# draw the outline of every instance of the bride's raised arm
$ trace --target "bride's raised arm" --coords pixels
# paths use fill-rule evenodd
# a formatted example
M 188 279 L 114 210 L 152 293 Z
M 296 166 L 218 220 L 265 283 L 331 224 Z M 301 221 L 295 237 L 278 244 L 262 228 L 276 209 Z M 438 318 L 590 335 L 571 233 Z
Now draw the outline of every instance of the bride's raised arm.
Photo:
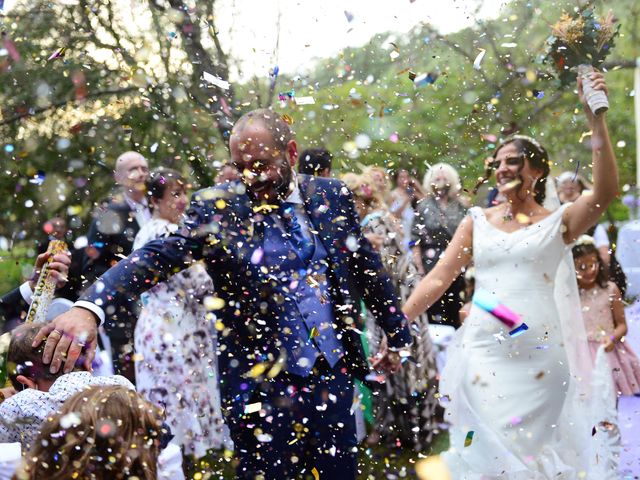
M 581 79 L 578 78 L 578 88 L 580 99 L 583 104 L 586 116 L 592 131 L 591 141 L 592 149 L 592 165 L 593 187 L 592 194 L 580 196 L 572 205 L 567 208 L 563 214 L 563 220 L 566 230 L 563 236 L 565 243 L 572 243 L 582 234 L 595 224 L 611 202 L 618 193 L 618 171 L 615 156 L 609 135 L 606 120 L 606 111 L 595 116 L 585 104 Z M 591 76 L 594 90 L 601 90 L 608 94 L 608 90 L 602 73 L 594 72 Z
M 440 298 L 462 271 L 472 260 L 472 247 L 473 223 L 471 217 L 467 216 L 460 224 L 442 257 L 428 275 L 422 279 L 405 303 L 403 310 L 410 322 L 426 310 Z

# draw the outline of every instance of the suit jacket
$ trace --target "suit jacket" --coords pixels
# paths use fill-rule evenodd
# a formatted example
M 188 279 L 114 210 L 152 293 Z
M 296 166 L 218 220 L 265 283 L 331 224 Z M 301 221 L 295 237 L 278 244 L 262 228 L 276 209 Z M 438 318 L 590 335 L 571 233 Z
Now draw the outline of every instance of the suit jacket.
M 242 413 L 242 405 L 250 401 L 256 382 L 248 373 L 257 363 L 275 364 L 282 356 L 282 348 L 271 312 L 270 303 L 274 301 L 272 280 L 264 266 L 252 260 L 253 251 L 262 248 L 265 210 L 252 204 L 242 185 L 236 182 L 205 189 L 194 194 L 187 221 L 180 234 L 150 242 L 103 275 L 99 286 L 91 286 L 81 298 L 106 307 L 114 305 L 122 296 L 137 295 L 172 272 L 182 269 L 192 261 L 204 259 L 219 299 L 209 303 L 220 331 L 218 353 L 222 394 L 231 414 Z M 331 291 L 339 335 L 347 353 L 344 359 L 351 374 L 361 379 L 369 372 L 358 331 L 354 330 L 357 298 L 362 298 L 388 336 L 390 347 L 402 347 L 411 343 L 411 335 L 390 279 L 369 242 L 362 236 L 351 193 L 341 182 L 331 179 L 299 175 L 299 188 L 312 226 L 328 252 L 330 263 Z
M 15 320 L 20 320 L 25 317 L 29 309 L 29 306 L 22 296 L 19 287 L 0 297 L 0 332 L 5 330 L 5 327 L 8 322 Z
M 93 283 L 100 276 L 124 257 L 131 253 L 134 239 L 140 228 L 134 212 L 121 194 L 117 194 L 111 200 L 103 202 L 93 213 L 93 219 L 87 235 L 89 247 L 94 253 L 90 255 L 84 255 L 82 267 L 82 274 L 89 283 Z

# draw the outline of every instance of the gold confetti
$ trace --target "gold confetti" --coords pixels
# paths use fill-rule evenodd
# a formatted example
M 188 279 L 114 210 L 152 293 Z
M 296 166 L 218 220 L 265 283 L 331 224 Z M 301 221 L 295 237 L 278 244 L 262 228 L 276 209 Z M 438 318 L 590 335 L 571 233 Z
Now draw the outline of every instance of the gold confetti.
M 314 477 L 314 480 L 319 480 L 320 478 L 319 472 L 318 471 L 316 467 L 313 467 L 311 471 Z

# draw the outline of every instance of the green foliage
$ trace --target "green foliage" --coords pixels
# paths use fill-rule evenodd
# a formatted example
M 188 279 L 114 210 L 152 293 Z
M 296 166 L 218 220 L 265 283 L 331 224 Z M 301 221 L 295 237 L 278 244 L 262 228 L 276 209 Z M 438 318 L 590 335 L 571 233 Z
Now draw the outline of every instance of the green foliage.
M 0 135 L 0 190 L 0 235 L 16 239 L 33 237 L 45 220 L 55 214 L 66 214 L 79 233 L 84 233 L 92 206 L 112 189 L 112 170 L 116 155 L 133 148 L 146 155 L 152 166 L 166 165 L 189 175 L 195 187 L 211 184 L 218 162 L 228 159 L 225 141 L 219 132 L 220 112 L 210 108 L 215 92 L 196 78 L 184 33 L 175 21 L 184 13 L 156 7 L 164 1 L 141 2 L 134 14 L 148 21 L 149 28 L 134 32 L 126 27 L 129 13 L 118 11 L 106 0 L 90 3 L 83 0 L 75 7 L 64 7 L 51 2 L 27 2 L 1 21 L 8 37 L 20 52 L 20 61 L 0 56 Z M 296 106 L 293 102 L 276 103 L 275 109 L 292 117 L 301 149 L 324 144 L 334 153 L 338 172 L 358 171 L 362 165 L 379 164 L 393 170 L 401 166 L 411 168 L 421 178 L 429 165 L 445 160 L 459 169 L 466 188 L 471 188 L 481 173 L 484 158 L 492 153 L 497 140 L 514 130 L 536 137 L 549 151 L 554 162 L 553 173 L 577 169 L 589 177 L 590 151 L 588 129 L 573 89 L 559 91 L 550 75 L 537 61 L 544 51 L 551 24 L 576 6 L 571 0 L 514 0 L 505 6 L 499 18 L 479 21 L 473 26 L 444 36 L 424 22 L 406 34 L 380 33 L 360 48 L 345 48 L 338 56 L 318 61 L 309 71 L 290 77 L 281 73 L 273 97 L 277 101 L 277 93 L 294 90 L 297 96 L 313 96 L 315 105 Z M 607 117 L 620 169 L 621 184 L 635 182 L 635 136 L 632 106 L 633 70 L 610 67 L 607 74 L 611 107 Z M 622 21 L 617 44 L 607 61 L 611 64 L 633 60 L 640 54 L 638 17 L 640 8 L 634 0 L 611 0 L 595 9 L 611 9 Z M 228 108 L 236 115 L 268 103 L 269 77 L 238 86 Z M 192 18 L 199 16 L 203 33 L 211 21 L 210 2 L 197 2 Z M 408 72 L 437 74 L 435 84 L 416 88 Z M 61 46 L 69 47 L 64 58 L 46 61 Z M 486 52 L 478 70 L 472 65 L 481 48 Z M 226 61 L 219 52 L 210 52 L 210 58 L 221 65 Z M 396 45 L 400 56 L 392 59 L 390 41 Z M 38 186 L 35 175 L 44 171 L 45 182 Z M 78 76 L 84 74 L 84 95 Z

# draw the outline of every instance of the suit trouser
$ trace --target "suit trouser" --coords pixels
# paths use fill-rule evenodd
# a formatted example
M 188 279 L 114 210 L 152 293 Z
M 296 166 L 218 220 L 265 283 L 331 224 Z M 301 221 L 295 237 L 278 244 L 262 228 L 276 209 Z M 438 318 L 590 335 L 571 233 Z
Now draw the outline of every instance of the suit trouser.
M 323 357 L 319 357 L 310 376 L 302 377 L 283 372 L 270 381 L 266 381 L 253 393 L 252 402 L 261 402 L 264 413 L 245 414 L 239 419 L 230 421 L 231 434 L 239 461 L 236 478 L 243 479 L 263 478 L 267 480 L 278 479 L 313 478 L 312 469 L 316 469 L 321 478 L 347 480 L 356 478 L 356 463 L 357 449 L 355 417 L 350 411 L 353 403 L 353 380 L 347 372 L 343 359 L 331 369 Z

